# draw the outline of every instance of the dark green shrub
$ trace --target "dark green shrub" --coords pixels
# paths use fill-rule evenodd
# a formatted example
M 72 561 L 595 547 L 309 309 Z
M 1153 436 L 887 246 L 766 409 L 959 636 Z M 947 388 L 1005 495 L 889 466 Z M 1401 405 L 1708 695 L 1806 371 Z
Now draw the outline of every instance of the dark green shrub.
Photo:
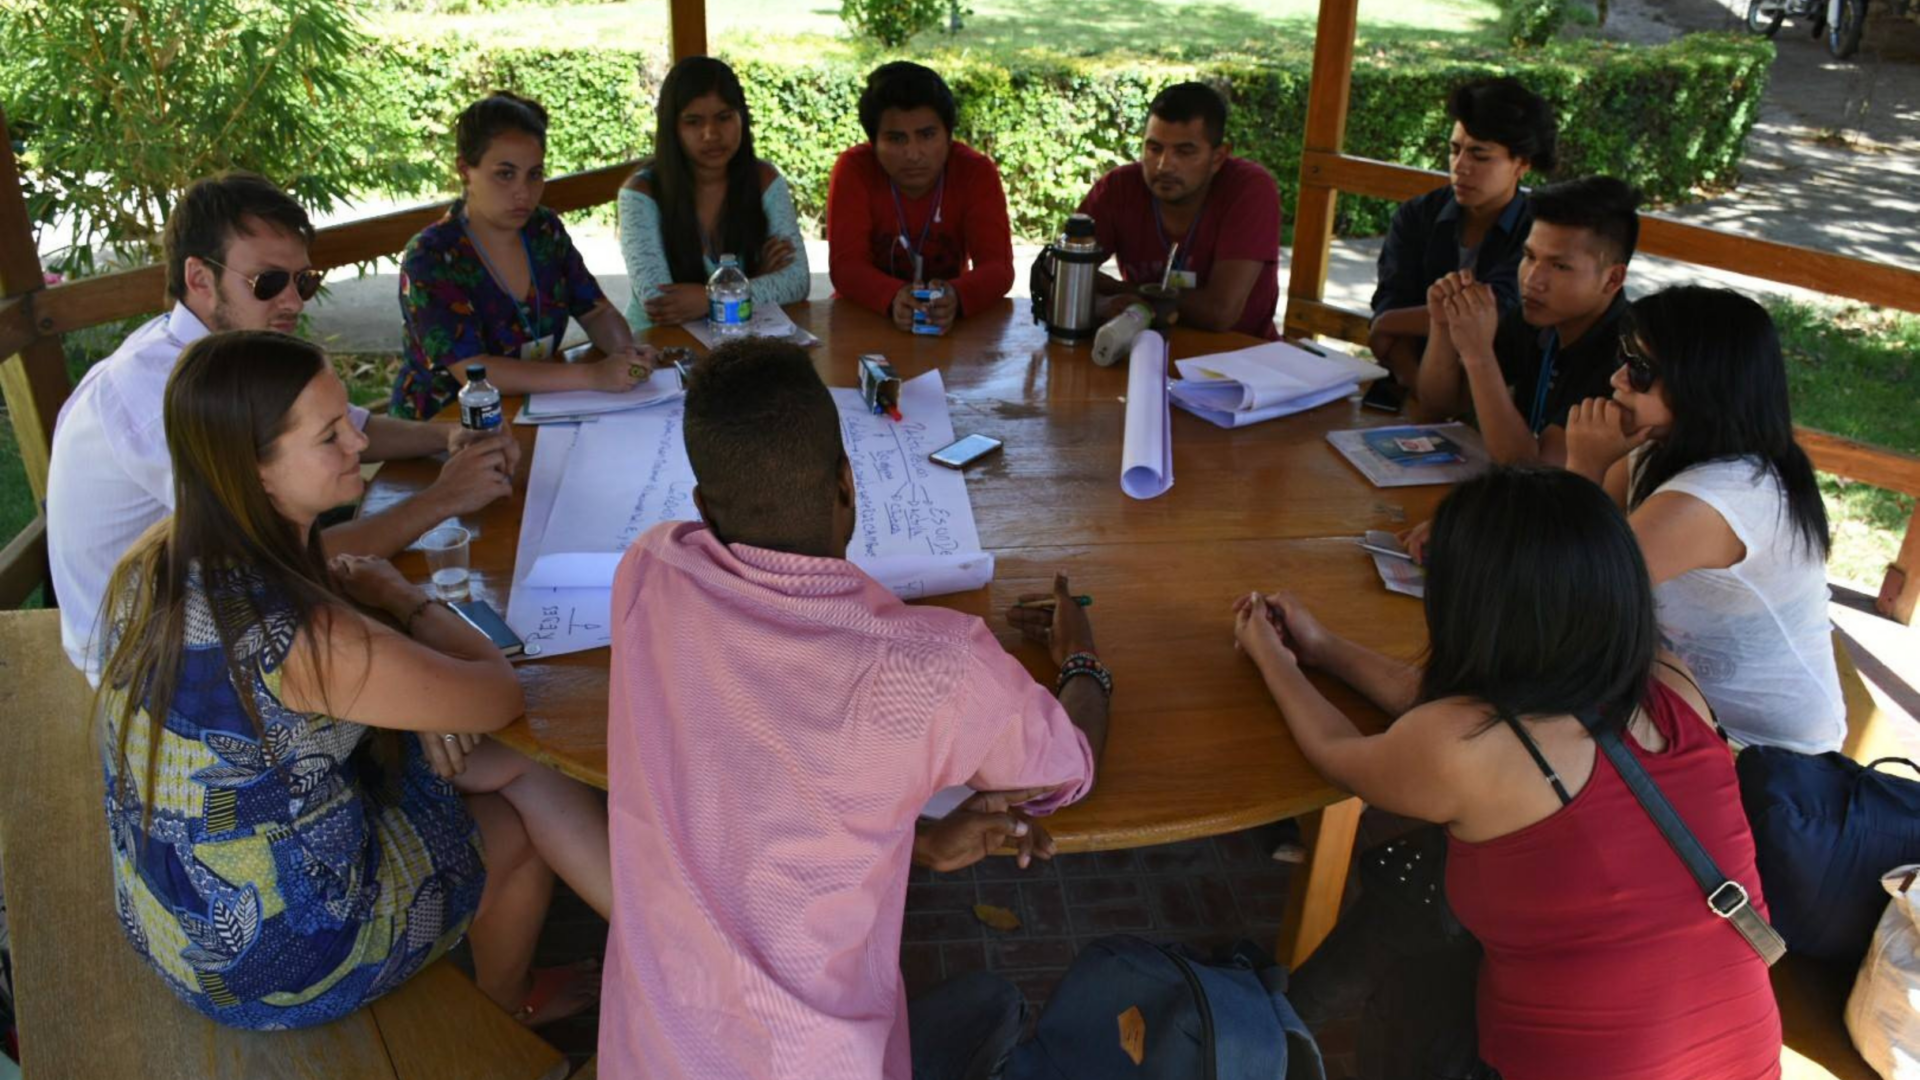
M 1773 45 L 1753 38 L 1701 33 L 1655 49 L 1593 42 L 1557 42 L 1520 56 L 1489 50 L 1408 55 L 1404 48 L 1357 56 L 1346 150 L 1357 155 L 1433 169 L 1445 168 L 1445 94 L 1462 80 L 1511 72 L 1557 104 L 1561 115 L 1563 177 L 1604 171 L 1631 180 L 1656 201 L 1675 201 L 1733 181 L 1765 87 Z M 1311 59 L 1300 51 L 1278 53 L 1271 61 L 1108 67 L 1086 60 L 1038 58 L 1009 67 L 970 57 L 928 58 L 949 79 L 962 106 L 957 136 L 993 156 L 1001 167 L 1016 235 L 1051 236 L 1099 174 L 1134 157 L 1147 105 L 1156 90 L 1173 81 L 1200 77 L 1226 89 L 1235 103 L 1229 134 L 1237 152 L 1272 170 L 1290 220 L 1296 202 Z M 414 153 L 451 179 L 450 123 L 463 105 L 486 88 L 503 87 L 538 97 L 553 111 L 549 165 L 552 174 L 604 165 L 648 152 L 661 61 L 646 52 L 619 50 L 491 50 L 457 40 L 396 46 L 393 72 L 375 82 L 416 110 Z M 729 58 L 746 87 L 760 153 L 787 174 L 801 215 L 817 223 L 823 214 L 829 171 L 839 152 L 863 139 L 854 110 L 867 67 L 848 61 L 806 61 L 757 51 Z M 1383 232 L 1392 208 L 1379 199 L 1341 198 L 1335 227 L 1345 236 Z
M 868 39 L 888 48 L 897 48 L 918 33 L 938 26 L 948 13 L 949 0 L 842 0 L 840 16 L 857 37 Z
M 1508 39 L 1514 46 L 1524 48 L 1537 48 L 1554 39 L 1569 17 L 1568 0 L 1500 0 L 1503 11 L 1503 28 Z

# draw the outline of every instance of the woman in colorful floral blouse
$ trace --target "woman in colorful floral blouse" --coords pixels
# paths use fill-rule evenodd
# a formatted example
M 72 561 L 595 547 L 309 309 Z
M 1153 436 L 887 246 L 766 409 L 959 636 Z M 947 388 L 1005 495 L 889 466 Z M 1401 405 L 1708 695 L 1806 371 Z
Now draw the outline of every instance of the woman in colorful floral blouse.
M 394 416 L 427 419 L 457 398 L 469 362 L 485 363 L 488 379 L 505 394 L 585 389 L 621 392 L 650 376 L 655 353 L 634 346 L 630 329 L 589 272 L 557 214 L 538 205 L 545 182 L 544 162 L 547 113 L 537 102 L 498 91 L 465 109 L 457 123 L 458 169 L 465 192 L 445 217 L 416 235 L 403 253 L 399 297 L 405 328 L 405 359 L 390 400 Z M 557 363 L 569 318 L 577 319 L 605 358 L 589 364 Z

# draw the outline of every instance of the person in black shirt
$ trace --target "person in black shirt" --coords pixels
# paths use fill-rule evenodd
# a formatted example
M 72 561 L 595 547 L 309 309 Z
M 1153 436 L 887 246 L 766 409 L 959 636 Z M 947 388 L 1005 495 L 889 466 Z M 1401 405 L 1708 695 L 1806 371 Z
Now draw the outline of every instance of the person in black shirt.
M 1471 411 L 1495 463 L 1538 461 L 1561 466 L 1566 458 L 1565 425 L 1569 409 L 1586 398 L 1610 394 L 1609 380 L 1618 363 L 1619 321 L 1627 306 L 1622 289 L 1637 240 L 1639 192 L 1612 177 L 1592 177 L 1544 187 L 1532 195 L 1534 224 L 1525 243 L 1519 273 L 1521 304 L 1502 317 L 1493 289 L 1466 270 L 1443 277 L 1430 288 L 1427 302 L 1433 329 L 1418 371 L 1415 418 L 1426 422 Z
M 1413 385 L 1428 332 L 1427 289 L 1444 275 L 1466 269 L 1493 288 L 1502 313 L 1518 305 L 1517 269 L 1532 220 L 1528 198 L 1519 188 L 1520 179 L 1530 171 L 1550 175 L 1557 163 L 1557 129 L 1552 106 L 1510 77 L 1477 80 L 1458 87 L 1448 98 L 1447 113 L 1455 121 L 1449 138 L 1449 184 L 1403 203 L 1396 212 L 1380 255 L 1369 344 L 1376 358 L 1405 386 Z

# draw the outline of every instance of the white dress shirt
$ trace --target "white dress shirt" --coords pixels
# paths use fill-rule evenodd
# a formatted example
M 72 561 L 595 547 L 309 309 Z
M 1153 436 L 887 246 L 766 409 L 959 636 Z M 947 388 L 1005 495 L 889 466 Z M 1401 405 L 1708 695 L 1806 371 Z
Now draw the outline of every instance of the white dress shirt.
M 183 349 L 210 332 L 182 302 L 141 326 L 114 353 L 88 370 L 59 413 L 54 435 L 46 511 L 52 577 L 61 612 L 63 646 L 70 660 L 95 681 L 103 658 L 96 655 L 102 643 L 92 640 L 109 579 L 120 558 L 142 533 L 174 510 L 172 465 L 165 439 L 163 412 L 166 385 Z M 352 408 L 351 420 L 364 429 L 367 410 Z

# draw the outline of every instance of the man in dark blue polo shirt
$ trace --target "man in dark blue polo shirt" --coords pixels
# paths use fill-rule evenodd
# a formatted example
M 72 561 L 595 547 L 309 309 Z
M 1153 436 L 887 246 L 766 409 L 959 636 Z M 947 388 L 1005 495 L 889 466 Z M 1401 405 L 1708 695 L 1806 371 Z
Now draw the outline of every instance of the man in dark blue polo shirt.
M 1558 466 L 1565 462 L 1565 420 L 1570 407 L 1588 398 L 1611 395 L 1610 379 L 1619 364 L 1620 321 L 1628 306 L 1622 288 L 1637 241 L 1639 192 L 1612 177 L 1591 177 L 1541 188 L 1531 196 L 1534 220 L 1519 269 L 1520 306 L 1502 315 L 1493 289 L 1463 270 L 1439 279 L 1429 290 L 1430 337 L 1417 375 L 1415 419 L 1430 421 L 1471 412 L 1494 461 L 1504 463 L 1539 461 Z
M 1372 299 L 1373 319 L 1369 343 L 1376 358 L 1406 387 L 1413 384 L 1428 333 L 1426 291 L 1437 279 L 1460 270 L 1472 270 L 1477 280 L 1492 286 L 1503 313 L 1518 305 L 1517 269 L 1532 217 L 1527 197 L 1519 188 L 1520 179 L 1530 171 L 1548 175 L 1557 164 L 1557 131 L 1552 106 L 1510 77 L 1467 82 L 1449 95 L 1447 110 L 1454 123 L 1449 139 L 1449 184 L 1400 205 L 1378 260 L 1377 286 Z

